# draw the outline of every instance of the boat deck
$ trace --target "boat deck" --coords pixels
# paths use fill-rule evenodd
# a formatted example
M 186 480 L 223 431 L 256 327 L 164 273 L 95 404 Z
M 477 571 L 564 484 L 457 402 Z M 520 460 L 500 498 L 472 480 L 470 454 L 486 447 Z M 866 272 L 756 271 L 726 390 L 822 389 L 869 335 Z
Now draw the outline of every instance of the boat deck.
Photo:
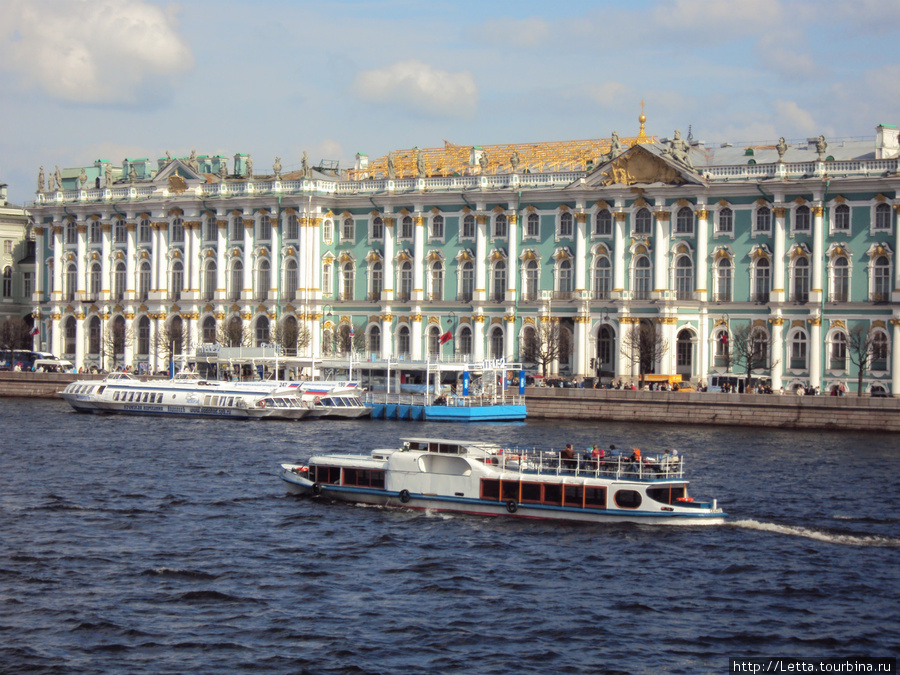
M 515 449 L 502 449 L 497 454 L 479 459 L 488 465 L 495 466 L 498 470 L 537 475 L 569 476 L 650 481 L 684 479 L 684 465 L 682 457 L 668 455 L 648 457 L 633 461 L 629 456 L 623 455 L 610 456 L 598 459 L 585 458 L 582 454 L 566 460 L 559 452 Z

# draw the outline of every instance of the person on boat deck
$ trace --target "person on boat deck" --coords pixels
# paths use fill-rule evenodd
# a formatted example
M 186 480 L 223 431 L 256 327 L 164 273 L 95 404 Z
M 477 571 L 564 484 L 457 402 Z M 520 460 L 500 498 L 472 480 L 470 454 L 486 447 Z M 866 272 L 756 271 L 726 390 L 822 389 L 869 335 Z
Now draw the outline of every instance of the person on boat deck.
M 630 467 L 630 471 L 634 473 L 638 473 L 641 462 L 641 452 L 639 448 L 634 448 L 630 458 L 631 463 Z
M 561 457 L 563 461 L 563 465 L 567 467 L 573 466 L 575 457 L 574 449 L 571 443 L 566 445 L 564 449 L 561 452 Z

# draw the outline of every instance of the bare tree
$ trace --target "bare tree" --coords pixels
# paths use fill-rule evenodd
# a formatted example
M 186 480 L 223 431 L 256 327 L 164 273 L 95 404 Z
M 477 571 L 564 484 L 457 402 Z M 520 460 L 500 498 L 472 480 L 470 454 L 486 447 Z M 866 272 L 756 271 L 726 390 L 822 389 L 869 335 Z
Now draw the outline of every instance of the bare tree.
M 33 340 L 31 334 L 31 329 L 25 321 L 18 317 L 8 317 L 0 323 L 0 347 L 4 350 L 31 350 L 33 345 Z
M 252 334 L 248 326 L 246 326 L 241 318 L 235 315 L 231 316 L 217 323 L 216 332 L 216 342 L 225 347 L 248 347 L 252 345 Z
M 345 324 L 341 325 L 336 332 L 332 332 L 334 345 L 343 355 L 352 352 L 356 353 L 365 352 L 367 346 L 366 342 L 365 323 L 359 323 L 352 326 Z
M 572 347 L 568 332 L 557 322 L 550 321 L 540 323 L 537 327 L 527 331 L 522 346 L 521 354 L 523 360 L 541 365 L 543 376 L 547 376 L 549 366 L 552 362 L 567 359 L 571 351 Z
M 132 329 L 126 327 L 125 319 L 118 315 L 114 320 L 107 323 L 106 329 L 101 337 L 103 351 L 107 358 L 111 358 L 113 370 L 117 367 L 119 355 L 124 356 L 125 349 L 127 345 L 132 344 L 134 338 L 134 334 Z
M 296 356 L 308 347 L 311 342 L 312 334 L 306 326 L 301 326 L 295 321 L 285 321 L 280 324 L 276 324 L 273 330 L 271 339 L 273 343 L 280 346 L 286 355 Z
M 621 353 L 632 365 L 638 365 L 639 371 L 639 384 L 642 389 L 644 375 L 652 370 L 654 364 L 659 361 L 668 350 L 668 342 L 655 328 L 650 322 L 642 322 L 634 325 L 623 334 L 622 341 Z
M 873 360 L 886 358 L 887 343 L 875 340 L 876 333 L 867 329 L 865 325 L 858 323 L 848 334 L 848 354 L 851 361 L 857 368 L 857 395 L 862 397 L 863 387 L 863 380 L 866 373 L 870 368 Z
M 191 351 L 192 347 L 190 336 L 184 329 L 184 324 L 179 322 L 172 322 L 170 323 L 161 323 L 160 327 L 156 334 L 153 347 L 155 354 L 170 363 L 172 363 L 175 357 Z
M 747 387 L 749 388 L 753 371 L 768 369 L 776 365 L 779 361 L 770 361 L 773 345 L 773 340 L 769 332 L 759 326 L 746 325 L 734 330 L 730 346 L 734 365 L 744 370 L 747 375 Z

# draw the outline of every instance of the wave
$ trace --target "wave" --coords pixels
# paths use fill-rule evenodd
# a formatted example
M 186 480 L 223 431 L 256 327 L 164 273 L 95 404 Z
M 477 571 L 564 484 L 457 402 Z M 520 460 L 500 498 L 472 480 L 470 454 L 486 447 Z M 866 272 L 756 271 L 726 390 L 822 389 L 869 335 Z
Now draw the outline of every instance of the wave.
M 764 522 L 749 519 L 729 522 L 729 526 L 802 537 L 835 544 L 853 546 L 900 547 L 900 539 L 896 538 L 876 535 L 857 535 L 841 534 L 795 526 Z
M 141 575 L 146 576 L 150 576 L 170 578 L 179 578 L 195 580 L 213 580 L 217 578 L 217 575 L 199 571 L 184 569 L 177 569 L 162 567 L 142 571 Z

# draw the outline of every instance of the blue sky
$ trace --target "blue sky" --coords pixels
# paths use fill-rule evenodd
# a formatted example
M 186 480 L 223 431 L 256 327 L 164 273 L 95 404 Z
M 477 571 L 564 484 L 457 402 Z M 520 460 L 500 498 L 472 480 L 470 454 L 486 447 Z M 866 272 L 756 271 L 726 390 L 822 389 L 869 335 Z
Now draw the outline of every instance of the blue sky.
M 898 0 L 646 0 L 627 2 L 408 2 L 404 0 L 344 2 L 189 0 L 177 3 L 148 0 L 0 0 L 0 114 L 5 122 L 0 137 L 0 182 L 8 182 L 11 202 L 31 201 L 39 168 L 82 166 L 98 158 L 157 157 L 165 155 L 252 153 L 256 173 L 268 172 L 277 155 L 287 170 L 298 166 L 304 149 L 312 160 L 337 159 L 347 168 L 358 150 L 377 158 L 392 149 L 439 146 L 445 140 L 464 145 L 608 137 L 612 129 L 627 137 L 637 133 L 641 100 L 646 101 L 647 133 L 667 137 L 677 128 L 707 142 L 747 142 L 812 137 L 872 137 L 878 123 L 900 124 L 900 45 L 896 39 L 900 7 Z

